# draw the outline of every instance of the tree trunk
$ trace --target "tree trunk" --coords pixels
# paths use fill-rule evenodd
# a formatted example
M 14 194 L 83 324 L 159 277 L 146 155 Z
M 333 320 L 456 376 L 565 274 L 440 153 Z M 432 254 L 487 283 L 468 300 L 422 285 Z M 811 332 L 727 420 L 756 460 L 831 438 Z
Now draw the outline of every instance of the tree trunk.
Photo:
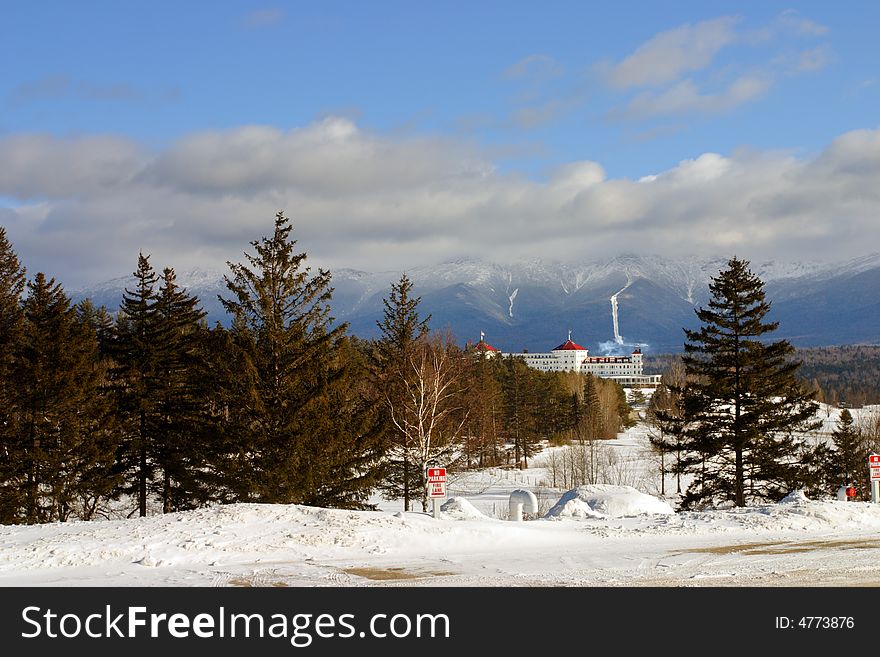
M 741 447 L 736 447 L 735 452 L 736 464 L 735 503 L 737 507 L 745 507 L 744 492 L 744 478 L 743 455 L 743 451 Z
M 142 411 L 140 415 L 140 435 L 139 458 L 139 513 L 140 517 L 146 517 L 147 495 L 147 461 L 146 438 L 146 424 L 145 413 Z
M 170 499 L 171 477 L 167 470 L 164 472 L 163 491 L 163 513 L 167 514 L 171 512 Z

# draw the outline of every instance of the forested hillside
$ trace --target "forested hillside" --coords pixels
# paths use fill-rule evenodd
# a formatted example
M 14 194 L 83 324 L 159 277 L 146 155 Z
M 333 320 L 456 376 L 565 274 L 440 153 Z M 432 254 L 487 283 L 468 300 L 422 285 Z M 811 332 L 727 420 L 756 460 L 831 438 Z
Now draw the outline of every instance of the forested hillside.
M 880 346 L 868 345 L 846 345 L 840 346 L 805 348 L 796 349 L 795 357 L 803 363 L 798 373 L 799 377 L 810 383 L 817 391 L 817 400 L 837 405 L 842 402 L 852 406 L 859 406 L 867 404 L 880 404 Z M 645 373 L 661 373 L 679 356 L 668 354 L 645 356 Z

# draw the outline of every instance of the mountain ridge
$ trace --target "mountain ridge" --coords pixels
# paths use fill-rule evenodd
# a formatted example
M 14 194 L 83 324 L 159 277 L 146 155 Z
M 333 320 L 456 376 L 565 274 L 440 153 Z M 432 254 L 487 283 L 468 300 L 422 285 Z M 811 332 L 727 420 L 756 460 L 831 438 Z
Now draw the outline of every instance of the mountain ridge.
M 620 353 L 635 345 L 656 353 L 682 350 L 683 329 L 697 326 L 694 309 L 709 301 L 708 283 L 726 264 L 726 258 L 644 256 L 624 253 L 607 259 L 564 262 L 532 258 L 502 264 L 466 258 L 405 270 L 422 300 L 420 308 L 423 315 L 431 314 L 433 329 L 450 329 L 460 341 L 475 341 L 483 331 L 491 343 L 506 351 L 551 349 L 570 328 L 581 343 L 600 353 Z M 763 280 L 771 306 L 771 318 L 781 323 L 774 336 L 790 339 L 797 347 L 880 342 L 880 304 L 874 291 L 880 288 L 880 252 L 837 262 L 790 262 L 767 260 L 752 264 L 752 271 Z M 341 267 L 333 272 L 332 313 L 336 322 L 348 322 L 351 332 L 366 339 L 378 335 L 377 321 L 382 315 L 382 300 L 400 277 L 401 271 L 369 272 Z M 178 274 L 178 283 L 201 300 L 211 322 L 227 320 L 216 296 L 226 293 L 222 272 L 206 268 Z M 115 312 L 125 287 L 132 287 L 132 277 L 119 277 L 72 293 L 74 301 L 87 297 Z

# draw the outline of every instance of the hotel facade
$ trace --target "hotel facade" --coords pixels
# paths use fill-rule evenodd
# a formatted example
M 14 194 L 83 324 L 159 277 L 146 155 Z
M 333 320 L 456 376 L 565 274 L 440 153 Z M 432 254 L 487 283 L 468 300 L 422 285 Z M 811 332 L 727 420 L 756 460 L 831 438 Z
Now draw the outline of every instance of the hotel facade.
M 622 387 L 645 387 L 656 388 L 660 383 L 661 375 L 643 375 L 643 358 L 640 348 L 636 347 L 629 356 L 590 356 L 588 349 L 573 342 L 569 332 L 569 339 L 549 352 L 529 352 L 529 351 L 505 353 L 486 343 L 482 334 L 475 348 L 487 357 L 499 356 L 503 358 L 510 357 L 521 358 L 526 364 L 535 369 L 548 372 L 575 372 L 588 373 L 598 377 L 616 380 Z

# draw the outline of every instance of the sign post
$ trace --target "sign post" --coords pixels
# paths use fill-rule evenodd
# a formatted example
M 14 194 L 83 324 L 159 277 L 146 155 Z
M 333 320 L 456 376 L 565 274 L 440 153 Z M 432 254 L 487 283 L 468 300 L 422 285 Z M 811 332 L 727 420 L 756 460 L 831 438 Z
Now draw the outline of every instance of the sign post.
M 434 467 L 427 469 L 427 477 L 428 495 L 433 501 L 433 518 L 439 518 L 440 512 L 440 499 L 447 497 L 446 489 L 447 477 L 445 468 Z
M 880 454 L 870 454 L 868 458 L 872 497 L 872 502 L 876 504 L 880 502 Z

